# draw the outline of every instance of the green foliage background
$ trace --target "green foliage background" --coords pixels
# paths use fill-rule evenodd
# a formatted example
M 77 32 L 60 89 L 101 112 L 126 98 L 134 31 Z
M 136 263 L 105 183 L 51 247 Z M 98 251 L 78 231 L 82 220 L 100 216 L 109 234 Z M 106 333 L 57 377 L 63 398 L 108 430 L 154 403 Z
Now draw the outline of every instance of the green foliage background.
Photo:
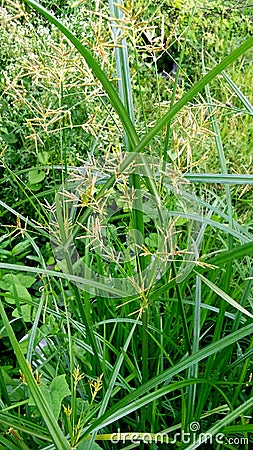
M 201 422 L 201 431 L 244 439 L 231 445 L 227 440 L 217 448 L 251 448 L 252 442 L 252 207 L 252 47 L 235 55 L 225 72 L 211 78 L 207 86 L 198 85 L 194 96 L 190 89 L 211 69 L 252 36 L 252 7 L 250 2 L 219 1 L 125 1 L 118 10 L 113 2 L 49 1 L 42 2 L 78 40 L 75 48 L 58 28 L 26 4 L 4 0 L 1 5 L 0 64 L 1 114 L 0 131 L 1 177 L 0 292 L 1 298 L 0 449 L 81 449 L 115 448 L 109 439 L 115 431 L 152 435 L 151 449 L 163 448 L 164 444 L 155 442 L 155 434 L 190 430 L 193 422 Z M 80 285 L 86 273 L 78 272 L 78 258 L 102 277 L 141 276 L 142 270 L 149 266 L 160 245 L 157 223 L 140 209 L 131 207 L 131 188 L 137 195 L 137 202 L 143 201 L 138 192 L 156 197 L 171 215 L 171 265 L 163 277 L 152 282 L 146 291 L 136 289 L 136 295 L 116 299 L 106 294 L 111 285 L 97 281 L 96 288 L 83 290 Z M 91 218 L 97 210 L 101 219 L 107 214 L 106 205 L 111 201 L 118 213 L 109 218 L 109 231 L 101 231 L 100 241 Z M 89 50 L 110 82 L 105 90 L 92 62 L 81 57 L 82 45 Z M 144 174 L 136 175 L 132 150 L 143 148 L 145 144 Z M 113 38 L 112 7 L 117 14 L 124 14 L 116 46 Z M 76 184 L 76 178 L 81 184 L 77 196 L 64 200 L 61 190 Z M 118 90 L 119 72 L 126 85 L 125 93 L 119 90 L 124 109 L 112 88 Z M 191 436 L 191 442 L 177 442 L 180 448 L 194 449 L 202 445 Z M 56 242 L 65 253 L 61 260 L 52 249 Z M 68 241 L 75 235 L 75 247 L 81 256 L 76 258 Z M 186 99 L 175 115 L 173 108 L 181 98 Z M 128 255 L 122 262 L 115 257 L 116 252 Z M 136 246 L 138 233 L 143 235 L 142 245 Z M 119 448 L 135 448 L 121 441 Z M 198 248 L 192 251 L 192 241 L 198 241 Z M 127 41 L 128 56 L 122 49 Z

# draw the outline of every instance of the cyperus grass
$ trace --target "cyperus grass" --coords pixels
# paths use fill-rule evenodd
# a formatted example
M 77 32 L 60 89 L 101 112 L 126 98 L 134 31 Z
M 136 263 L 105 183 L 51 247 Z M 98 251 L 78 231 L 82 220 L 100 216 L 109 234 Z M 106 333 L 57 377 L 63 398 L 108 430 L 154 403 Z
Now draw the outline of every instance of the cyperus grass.
M 251 115 L 253 106 L 224 70 L 253 46 L 253 38 L 248 39 L 209 71 L 177 101 L 175 95 L 184 48 L 179 58 L 179 67 L 172 93 L 175 97 L 164 116 L 142 128 L 137 122 L 146 105 L 136 106 L 135 78 L 130 61 L 139 54 L 128 41 L 124 20 L 130 6 L 110 2 L 106 15 L 97 8 L 94 16 L 105 18 L 114 42 L 116 65 L 115 77 L 112 82 L 88 49 L 59 19 L 37 2 L 26 0 L 27 4 L 39 12 L 67 38 L 85 60 L 103 91 L 102 103 L 121 135 L 115 151 L 110 145 L 102 163 L 91 151 L 78 167 L 68 167 L 65 150 L 66 136 L 62 135 L 60 145 L 63 163 L 62 176 L 63 184 L 56 190 L 53 204 L 34 195 L 30 202 L 31 211 L 39 211 L 36 220 L 22 216 L 16 208 L 1 201 L 1 205 L 19 219 L 17 239 L 29 241 L 29 248 L 23 244 L 19 253 L 6 234 L 0 242 L 1 296 L 0 310 L 5 341 L 9 339 L 21 372 L 21 380 L 15 375 L 11 385 L 11 370 L 5 363 L 0 380 L 3 397 L 0 413 L 0 423 L 5 435 L 0 435 L 0 443 L 10 448 L 33 448 L 48 449 L 69 448 L 99 450 L 112 448 L 112 435 L 122 440 L 126 429 L 132 438 L 135 433 L 144 449 L 143 432 L 150 436 L 150 449 L 160 448 L 155 435 L 161 433 L 173 442 L 178 431 L 177 446 L 189 449 L 201 446 L 201 432 L 208 433 L 214 439 L 220 433 L 224 434 L 223 449 L 227 445 L 225 436 L 244 436 L 246 448 L 250 448 L 252 396 L 252 300 L 250 291 L 252 272 L 252 233 L 236 220 L 229 184 L 252 184 L 252 176 L 248 174 L 230 174 L 221 138 L 218 118 L 213 107 L 212 86 L 220 73 L 243 104 L 247 114 Z M 189 102 L 193 102 L 201 92 L 209 105 L 210 125 L 220 163 L 220 173 L 182 173 L 156 156 L 169 151 L 170 128 L 175 118 Z M 211 190 L 212 184 L 225 186 L 224 197 Z M 190 440 L 186 443 L 181 432 L 190 433 Z M 144 90 L 139 75 L 137 92 Z M 93 147 L 103 147 L 97 136 Z M 162 151 L 152 155 L 152 145 Z M 17 328 L 18 340 L 13 331 L 18 323 L 22 329 Z M 194 422 L 200 429 L 191 429 Z

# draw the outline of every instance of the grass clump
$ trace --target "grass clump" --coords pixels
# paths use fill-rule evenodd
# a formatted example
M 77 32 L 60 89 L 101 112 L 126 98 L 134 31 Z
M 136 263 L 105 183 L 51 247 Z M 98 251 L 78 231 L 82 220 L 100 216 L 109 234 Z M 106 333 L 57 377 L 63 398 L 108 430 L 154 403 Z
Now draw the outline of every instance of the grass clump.
M 252 105 L 239 81 L 232 79 L 233 64 L 252 50 L 253 38 L 244 39 L 237 47 L 227 48 L 218 65 L 202 48 L 201 72 L 193 86 L 184 76 L 184 60 L 194 24 L 193 7 L 182 12 L 180 26 L 186 23 L 181 42 L 176 33 L 171 38 L 180 48 L 175 73 L 160 74 L 154 45 L 159 42 L 153 22 L 159 11 L 153 10 L 150 18 L 143 5 L 105 3 L 97 2 L 88 10 L 80 1 L 78 5 L 68 4 L 65 14 L 59 2 L 47 4 L 48 9 L 31 0 L 25 2 L 43 16 L 43 20 L 32 14 L 35 32 L 49 21 L 49 32 L 38 43 L 35 39 L 29 48 L 34 57 L 23 51 L 19 69 L 5 60 L 2 98 L 13 105 L 12 127 L 4 128 L 2 160 L 4 196 L 1 201 L 3 225 L 0 240 L 0 304 L 3 359 L 0 371 L 1 406 L 0 413 L 0 448 L 87 449 L 135 448 L 149 445 L 152 450 L 166 446 L 194 449 L 202 446 L 204 437 L 212 448 L 250 448 L 252 441 L 252 266 L 252 238 L 250 226 L 240 217 L 239 185 L 247 196 L 253 180 L 248 171 L 231 170 L 232 161 L 227 155 L 228 123 L 220 109 L 229 108 L 233 120 L 237 120 L 237 110 L 214 100 L 215 93 L 230 96 L 250 124 Z M 6 137 L 15 130 L 18 125 L 23 139 L 10 143 Z M 17 5 L 26 21 L 30 19 L 30 8 Z M 16 169 L 11 154 L 15 150 L 23 164 Z M 18 20 L 7 1 L 4 6 L 15 24 Z M 81 34 L 82 12 L 87 19 L 85 34 Z M 144 44 L 149 26 L 152 45 Z M 161 53 L 167 53 L 166 43 L 161 38 Z M 215 151 L 217 155 L 212 167 L 208 159 Z M 139 59 L 145 53 L 155 64 Z M 13 41 L 24 32 L 20 24 Z M 175 8 L 183 10 L 183 3 L 176 2 Z M 69 26 L 66 17 L 74 18 Z M 245 207 L 244 219 L 250 214 Z M 11 182 L 15 191 L 8 191 Z

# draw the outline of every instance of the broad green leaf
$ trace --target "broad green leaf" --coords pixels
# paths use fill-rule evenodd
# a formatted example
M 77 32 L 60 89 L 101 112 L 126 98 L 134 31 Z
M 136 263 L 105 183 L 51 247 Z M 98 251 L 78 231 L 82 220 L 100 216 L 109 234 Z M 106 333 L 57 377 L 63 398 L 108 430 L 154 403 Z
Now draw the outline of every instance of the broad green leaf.
M 18 140 L 17 136 L 13 133 L 9 133 L 7 134 L 2 134 L 2 138 L 5 143 L 10 144 L 15 144 Z
M 36 280 L 36 278 L 32 276 L 27 275 L 20 273 L 15 275 L 19 283 L 20 284 L 27 288 L 29 288 L 33 285 Z
M 58 420 L 60 414 L 62 402 L 65 397 L 71 395 L 71 392 L 66 381 L 66 374 L 61 374 L 63 375 L 56 376 L 53 380 L 50 386 L 43 384 L 39 387 L 46 400 L 49 408 L 50 408 L 54 415 L 56 420 Z M 34 399 L 33 401 L 32 397 L 29 401 L 29 405 L 35 405 Z
M 31 185 L 40 183 L 40 182 L 44 180 L 45 176 L 45 172 L 41 171 L 40 172 L 36 169 L 35 169 L 28 171 L 28 180 Z
M 115 42 L 115 52 L 117 72 L 118 84 L 118 89 L 120 98 L 126 109 L 132 122 L 134 123 L 134 108 L 133 101 L 131 80 L 130 73 L 128 50 L 126 37 L 124 36 L 125 32 L 122 26 L 121 30 L 117 25 L 119 21 L 123 20 L 124 16 L 123 12 L 120 6 L 121 4 L 121 0 L 117 4 L 111 0 L 109 0 L 110 9 L 111 15 L 117 19 L 117 21 L 112 22 L 111 26 Z M 120 38 L 121 45 L 116 45 Z
M 16 304 L 16 296 L 18 296 L 19 303 L 32 303 L 32 298 L 26 287 L 30 287 L 35 281 L 35 278 L 30 276 L 25 275 L 20 273 L 21 274 L 8 274 L 4 275 L 0 283 L 0 288 L 6 291 L 8 295 L 6 295 L 5 299 L 7 303 L 12 304 Z M 20 317 L 19 313 L 18 316 L 14 314 L 14 317 Z M 28 311 L 27 309 L 26 314 L 27 318 Z
M 22 318 L 24 321 L 25 322 L 30 322 L 32 321 L 31 312 L 31 305 L 26 304 L 24 305 L 20 306 L 22 314 Z M 17 308 L 15 308 L 12 313 L 12 316 L 16 318 L 20 318 L 20 316 L 19 312 Z
M 125 297 L 125 292 L 115 288 L 112 292 L 112 287 L 106 285 L 99 282 L 94 281 L 89 278 L 85 278 L 69 274 L 70 273 L 64 273 L 42 268 L 15 264 L 4 263 L 0 263 L 0 269 L 14 270 L 24 272 L 29 272 L 39 274 L 39 273 L 60 278 L 67 279 L 74 282 L 79 283 L 79 285 L 87 285 L 92 286 L 97 289 L 104 292 L 108 292 L 115 295 L 115 297 Z
M 22 285 L 18 284 L 15 284 L 15 287 L 16 288 L 12 287 L 9 288 L 10 295 L 11 293 L 14 297 L 15 295 L 15 288 L 18 294 L 18 296 L 20 303 L 28 302 L 30 303 L 32 302 L 32 298 L 30 294 L 26 288 Z M 9 297 L 9 303 L 13 303 L 15 302 L 14 300 L 12 301 Z M 6 299 L 7 301 L 7 298 Z
M 34 282 L 36 281 L 34 277 L 20 273 L 21 274 L 5 274 L 0 282 L 0 287 L 5 290 L 9 290 L 10 286 L 12 286 L 14 282 L 17 285 L 21 285 L 27 288 L 31 287 Z
M 63 400 L 66 396 L 71 395 L 68 385 L 66 381 L 66 376 L 67 375 L 63 374 L 54 378 L 54 379 L 51 384 L 50 389 L 50 395 L 51 407 L 56 419 L 58 419 L 60 414 L 61 406 Z
M 42 165 L 46 165 L 48 163 L 50 155 L 49 152 L 45 151 L 38 153 L 37 157 L 39 161 Z

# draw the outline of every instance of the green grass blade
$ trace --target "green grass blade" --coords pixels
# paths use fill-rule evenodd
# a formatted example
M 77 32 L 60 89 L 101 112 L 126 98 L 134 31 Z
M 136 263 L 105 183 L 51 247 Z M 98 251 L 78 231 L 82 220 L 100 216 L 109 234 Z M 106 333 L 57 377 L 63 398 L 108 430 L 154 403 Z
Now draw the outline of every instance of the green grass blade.
M 142 395 L 145 395 L 147 391 L 157 388 L 158 384 L 168 381 L 174 376 L 186 369 L 208 357 L 232 345 L 247 336 L 253 333 L 253 324 L 250 324 L 226 336 L 218 341 L 213 343 L 198 351 L 198 353 L 185 358 L 173 367 L 166 370 L 162 373 L 156 376 L 126 396 L 113 407 L 108 410 L 104 415 L 97 420 L 85 431 L 85 435 L 89 434 L 94 431 L 99 429 L 119 419 L 124 415 L 118 414 L 117 413 L 120 409 L 128 405 L 130 410 L 132 411 L 136 410 L 135 406 L 136 399 Z
M 219 313 L 217 319 L 213 338 L 213 342 L 221 338 L 224 325 L 225 314 L 228 303 L 235 305 L 237 304 L 229 295 L 232 273 L 232 261 L 228 260 L 225 266 L 225 270 L 222 276 L 222 285 L 226 293 L 220 290 L 220 297 L 222 293 L 223 295 L 222 299 L 227 300 L 219 305 Z M 214 107 L 209 84 L 205 85 L 205 91 L 207 100 L 209 116 L 210 116 L 213 133 L 220 164 L 221 172 L 224 174 L 228 174 L 227 165 L 218 121 Z M 234 222 L 233 221 L 233 209 L 230 189 L 230 185 L 225 184 L 226 207 L 228 218 L 228 222 L 230 229 L 233 229 Z M 212 366 L 210 359 L 207 369 L 206 376 L 207 378 L 213 372 L 216 362 L 214 358 Z M 233 250 L 233 241 L 234 243 L 233 235 L 229 234 L 227 236 L 229 250 Z M 207 400 L 208 391 L 204 386 L 200 393 L 203 404 L 205 397 Z M 202 65 L 204 73 L 206 73 L 205 61 L 203 55 L 202 60 Z M 230 356 L 228 352 L 223 362 L 226 366 Z
M 225 433 L 229 433 L 227 434 L 233 433 L 238 434 L 240 433 L 251 432 L 252 434 L 253 430 L 253 424 L 244 424 L 240 425 L 233 425 L 225 427 L 222 431 Z
M 243 314 L 247 315 L 248 317 L 253 318 L 253 314 L 252 314 L 249 312 L 242 306 L 237 302 L 234 300 L 226 293 L 214 284 L 209 280 L 202 275 L 200 273 L 199 276 L 206 285 L 214 292 L 220 297 Z
M 238 247 L 233 249 L 234 250 L 227 250 L 219 252 L 218 255 L 215 256 L 208 260 L 208 263 L 219 266 L 223 266 L 228 260 L 235 260 L 241 258 L 242 258 L 248 255 L 252 255 L 253 251 L 253 242 L 251 241 L 246 243 L 242 244 Z
M 239 99 L 243 104 L 246 110 L 249 114 L 253 116 L 253 106 L 249 100 L 243 93 L 236 84 L 229 76 L 225 71 L 222 71 L 221 73 L 224 79 L 226 80 L 230 87 L 232 89 Z M 212 60 L 215 64 L 215 59 L 209 54 L 208 55 Z
M 218 123 L 214 108 L 212 105 L 212 99 L 209 84 L 205 85 L 205 90 L 208 104 L 208 108 L 209 114 L 211 118 L 212 128 L 214 133 L 214 137 L 219 158 L 220 161 L 221 171 L 224 175 L 228 173 L 226 159 L 222 142 L 222 140 Z M 229 185 L 225 184 L 225 188 L 229 225 L 232 229 L 233 225 L 233 212 L 231 194 Z M 225 282 L 226 288 L 229 288 L 231 275 L 232 273 L 231 269 L 230 262 L 228 262 L 226 273 L 226 280 Z M 229 250 L 232 250 L 233 246 L 233 237 L 230 235 L 228 239 Z M 203 59 L 203 68 L 205 74 L 205 65 Z
M 225 79 L 231 88 L 243 104 L 246 110 L 249 114 L 253 116 L 253 106 L 248 99 L 242 92 L 229 76 L 225 73 L 227 72 L 222 71 L 222 75 Z
M 9 270 L 29 272 L 38 274 L 39 273 L 44 274 L 50 277 L 51 276 L 64 279 L 71 281 L 80 285 L 87 285 L 92 286 L 96 288 L 102 292 L 113 294 L 117 297 L 117 296 L 121 298 L 125 296 L 125 292 L 118 289 L 113 289 L 113 293 L 112 291 L 112 287 L 106 285 L 106 282 L 104 285 L 103 283 L 94 281 L 89 278 L 85 278 L 73 275 L 68 273 L 64 273 L 38 267 L 31 267 L 23 265 L 3 263 L 0 263 L 0 268 Z
M 11 207 L 4 202 L 0 200 L 0 206 L 2 206 L 5 210 L 10 212 L 16 217 L 21 219 L 24 223 L 28 224 L 33 228 L 36 230 L 37 230 L 38 226 L 37 224 L 30 220 L 26 217 L 19 213 Z M 49 237 L 48 233 L 43 229 L 41 227 L 40 232 L 40 233 L 44 235 L 47 239 Z M 44 224 L 45 226 L 47 225 L 45 224 Z
M 142 139 L 135 149 L 136 152 L 142 152 L 146 146 L 173 117 L 190 101 L 209 83 L 220 73 L 228 66 L 253 46 L 253 37 L 248 39 L 236 49 L 232 52 L 211 70 L 199 81 L 166 113 L 156 124 Z
M 106 75 L 99 65 L 95 60 L 91 54 L 83 45 L 73 34 L 70 30 L 63 25 L 53 14 L 36 1 L 32 0 L 25 0 L 26 3 L 34 8 L 59 29 L 72 43 L 76 48 L 80 54 L 84 57 L 87 63 L 92 70 L 96 77 L 98 78 L 109 97 L 109 98 L 114 109 L 117 113 L 123 125 L 132 146 L 135 147 L 139 141 L 136 131 L 130 118 L 116 91 Z
M 235 406 L 236 403 L 238 398 L 241 394 L 244 384 L 245 386 L 245 380 L 247 384 L 248 375 L 250 368 L 252 364 L 252 356 L 250 352 L 252 351 L 253 345 L 253 337 L 251 341 L 249 348 L 251 349 L 247 352 L 246 353 L 247 357 L 245 358 L 243 366 L 240 367 L 240 373 L 239 377 L 238 384 L 233 395 L 233 397 L 232 401 Z M 243 362 L 243 357 L 242 360 Z
M 240 232 L 237 231 L 225 224 L 216 221 L 207 217 L 202 217 L 198 215 L 189 213 L 183 213 L 175 211 L 170 211 L 169 214 L 172 217 L 181 217 L 190 220 L 202 223 L 206 225 L 210 225 L 213 229 L 217 229 L 222 231 L 226 234 L 230 234 L 235 237 L 237 238 L 244 243 L 248 242 L 252 239 L 248 236 L 246 237 L 245 235 Z
M 253 397 L 251 397 L 237 408 L 231 412 L 232 413 L 226 415 L 223 419 L 221 419 L 212 427 L 208 430 L 207 429 L 206 434 L 213 436 L 217 435 L 219 431 L 222 431 L 223 427 L 230 423 L 236 419 L 247 411 L 253 407 Z M 203 441 L 199 437 L 193 445 L 187 446 L 185 450 L 194 450 L 200 446 Z
M 184 174 L 183 177 L 191 182 L 196 183 L 205 183 L 218 184 L 241 185 L 245 185 L 247 184 L 252 185 L 253 183 L 253 175 L 243 174 L 238 174 L 234 175 L 228 174 L 212 174 L 208 173 L 198 174 L 190 173 L 192 174 Z
M 11 404 L 11 402 L 8 391 L 4 378 L 3 374 L 3 370 L 1 366 L 0 369 L 0 389 L 2 401 L 6 404 L 4 405 L 10 406 Z
M 119 93 L 121 100 L 125 107 L 132 122 L 134 123 L 134 111 L 132 89 L 129 62 L 127 42 L 126 38 L 120 39 L 120 37 L 124 35 L 124 28 L 116 27 L 113 22 L 112 27 L 115 43 L 115 48 L 117 73 Z M 129 185 L 135 189 L 135 199 L 132 210 L 132 227 L 134 231 L 136 247 L 139 245 L 138 236 L 138 232 L 144 237 L 144 230 L 142 206 L 142 198 L 140 178 L 139 174 L 130 174 L 129 179 Z M 124 15 L 121 6 L 121 0 L 116 4 L 111 0 L 109 0 L 110 10 L 112 16 L 118 19 L 118 24 L 124 20 Z M 138 256 L 139 250 L 136 253 L 136 264 L 139 272 L 142 268 L 142 257 Z M 129 153 L 134 149 L 127 137 L 126 142 L 126 148 Z M 120 40 L 120 46 L 117 45 L 117 36 Z M 146 362 L 147 358 L 141 359 Z M 143 342 L 143 350 L 145 346 Z M 141 281 L 141 275 L 140 277 L 140 283 Z
M 33 376 L 24 357 L 9 321 L 5 312 L 2 302 L 0 300 L 0 313 L 7 333 L 12 345 L 14 351 L 21 369 L 29 388 L 31 394 L 35 402 L 46 425 L 54 443 L 55 443 L 56 447 L 62 450 L 69 450 L 70 448 L 69 444 L 67 440 L 59 426 L 42 393 L 37 385 Z
M 14 443 L 7 439 L 2 436 L 0 436 L 0 442 L 5 445 L 3 447 L 1 444 L 0 449 L 1 450 L 7 450 L 5 449 L 13 450 L 17 450 L 21 449 L 25 450 L 29 450 L 29 447 L 25 446 L 27 445 L 23 443 L 25 442 L 19 441 L 16 443 Z M 21 445 L 22 443 L 22 447 Z
M 199 276 L 196 276 L 196 286 L 195 301 L 193 323 L 193 331 L 192 350 L 192 354 L 197 354 L 199 350 L 200 332 L 201 326 L 200 322 L 201 318 L 201 280 Z M 196 395 L 197 385 L 195 384 L 189 386 L 186 392 L 187 409 L 186 426 L 187 431 L 189 424 L 193 421 L 194 417 L 194 410 L 196 399 Z M 193 365 L 189 369 L 188 374 L 188 378 L 198 378 L 198 363 Z
M 81 43 L 61 22 L 42 6 L 33 0 L 25 0 L 29 5 L 33 7 L 43 15 L 61 31 L 73 44 L 84 58 L 102 84 L 110 99 L 113 107 L 119 116 L 135 152 L 141 152 L 159 131 L 190 101 L 213 79 L 235 60 L 238 58 L 253 46 L 253 37 L 248 39 L 219 63 L 188 91 L 156 124 L 142 139 L 140 142 L 132 122 L 116 92 L 112 85 L 103 71 L 85 47 Z M 135 158 L 133 154 L 130 162 Z
M 32 361 L 32 356 L 34 349 L 37 330 L 39 323 L 40 318 L 43 308 L 45 301 L 45 294 L 43 291 L 41 297 L 33 323 L 31 331 L 29 337 L 29 339 L 27 351 L 27 360 L 31 365 Z
M 175 382 L 165 386 L 159 389 L 155 389 L 154 392 L 149 393 L 139 399 L 137 399 L 133 402 L 121 408 L 119 405 L 116 412 L 109 417 L 108 422 L 106 419 L 103 423 L 103 427 L 109 424 L 114 422 L 120 418 L 132 413 L 134 411 L 149 404 L 163 396 L 178 389 L 181 389 L 191 384 L 200 383 L 206 383 L 206 380 L 197 379 L 197 380 L 188 379 L 181 381 Z M 87 435 L 89 433 L 90 427 L 87 431 Z M 97 419 L 96 423 L 99 421 Z M 86 433 L 85 434 L 87 437 Z
M 11 425 L 13 428 L 26 434 L 32 436 L 36 437 L 42 440 L 47 442 L 51 442 L 52 440 L 49 434 L 47 429 L 42 427 L 38 424 L 36 424 L 36 429 L 34 426 L 34 422 L 30 421 L 22 416 L 22 422 L 20 421 L 20 417 L 16 416 L 15 416 L 4 411 L 0 411 L 0 423 L 5 426 L 7 427 Z
M 116 23 L 112 22 L 112 30 L 114 38 L 116 61 L 118 84 L 119 95 L 121 100 L 127 111 L 133 124 L 134 122 L 134 111 L 132 91 L 131 85 L 130 72 L 128 50 L 126 37 L 122 37 L 125 31 L 119 27 L 114 25 L 121 22 L 124 17 L 122 9 L 120 8 L 121 4 L 120 0 L 116 4 L 113 0 L 109 0 L 110 9 L 111 15 L 117 19 Z M 119 46 L 117 42 L 117 38 L 120 42 Z
M 124 355 L 127 351 L 130 343 L 133 337 L 133 336 L 135 329 L 139 322 L 138 318 L 134 324 L 131 330 L 122 350 L 123 350 L 119 355 L 115 364 L 109 380 L 108 382 L 108 386 L 106 392 L 106 393 L 101 404 L 98 417 L 102 416 L 105 412 L 108 406 L 112 393 L 114 387 L 122 365 L 124 360 Z M 91 443 L 94 442 L 95 436 L 96 435 L 92 435 Z

